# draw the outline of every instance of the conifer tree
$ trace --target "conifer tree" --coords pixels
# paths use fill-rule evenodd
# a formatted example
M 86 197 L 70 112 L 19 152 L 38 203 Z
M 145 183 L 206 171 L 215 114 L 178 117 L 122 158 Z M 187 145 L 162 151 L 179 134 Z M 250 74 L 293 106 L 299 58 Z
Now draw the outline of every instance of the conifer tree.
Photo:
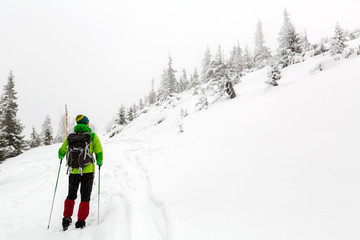
M 139 103 L 139 108 L 141 111 L 144 107 L 144 104 L 142 98 L 140 98 Z
M 208 69 L 205 78 L 205 82 L 214 81 L 219 81 L 224 75 L 226 65 L 223 61 L 221 46 L 219 45 L 217 54 L 216 55 L 214 59 L 215 60 L 212 60 L 208 67 Z
M 11 70 L 10 72 L 7 83 L 4 87 L 4 92 L 1 98 L 0 103 L 0 141 L 0 161 L 2 161 L 6 158 L 14 157 L 22 153 L 25 146 L 24 136 L 21 135 L 23 130 L 23 126 L 17 118 L 18 105 L 16 101 L 17 99 L 15 88 L 14 76 Z
M 233 49 L 230 54 L 230 58 L 228 59 L 227 64 L 229 67 L 233 68 L 234 63 L 235 65 L 236 52 L 236 48 L 234 45 Z
M 30 148 L 32 148 L 39 147 L 41 144 L 41 139 L 39 135 L 36 131 L 35 127 L 33 126 L 31 135 L 30 136 Z
M 279 47 L 277 53 L 279 61 L 279 62 L 283 68 L 295 63 L 300 62 L 296 59 L 301 52 L 300 44 L 301 46 L 299 35 L 296 33 L 294 25 L 292 24 L 286 9 L 285 8 L 284 13 L 283 25 L 279 34 Z
M 200 84 L 199 80 L 200 81 L 199 77 L 200 77 L 198 73 L 196 68 L 195 67 L 194 73 L 192 75 L 191 87 L 193 87 Z
M 0 165 L 5 159 L 5 147 L 6 147 L 5 143 L 5 139 L 1 138 L 0 139 Z M 0 129 L 0 136 L 2 136 L 2 132 Z
M 118 113 L 118 117 L 116 121 L 117 124 L 121 125 L 125 125 L 127 124 L 126 119 L 125 107 L 123 106 L 121 106 Z
M 206 82 L 206 77 L 209 66 L 211 62 L 211 56 L 212 58 L 211 53 L 208 45 L 207 48 L 204 54 L 204 59 L 203 57 L 202 65 L 201 78 L 202 82 Z
M 0 163 L 5 160 L 5 147 L 6 147 L 5 143 L 5 139 L 3 138 L 4 134 L 3 131 L 3 127 L 1 125 L 1 120 L 0 123 Z M 0 120 L 3 119 L 4 109 L 3 103 L 0 100 Z M 2 100 L 2 97 L 1 98 Z
M 129 123 L 134 120 L 134 116 L 133 109 L 131 106 L 128 111 L 127 120 L 128 124 Z
M 253 60 L 252 56 L 251 55 L 250 51 L 247 45 L 246 45 L 244 57 L 244 68 L 246 69 L 250 69 L 254 67 Z
M 257 26 L 257 28 L 255 36 L 255 40 L 254 59 L 254 63 L 255 67 L 259 69 L 264 67 L 264 66 L 268 65 L 271 55 L 269 50 L 265 45 L 264 37 L 263 34 L 262 29 L 262 25 L 260 21 L 258 21 Z
M 64 112 L 60 117 L 59 126 L 57 134 L 55 138 L 54 137 L 54 142 L 56 143 L 60 143 L 64 141 L 65 140 L 67 136 L 66 135 L 66 116 Z
M 281 72 L 278 65 L 276 64 L 272 66 L 268 69 L 268 81 L 266 83 L 271 85 L 274 86 L 278 86 L 278 85 L 277 81 L 281 79 Z
M 154 89 L 154 79 L 152 79 L 151 88 L 151 90 L 148 97 L 148 101 L 150 105 L 155 103 L 157 99 L 156 93 Z
M 245 65 L 244 60 L 243 52 L 240 46 L 239 41 L 237 45 L 238 46 L 234 46 L 232 51 L 230 55 L 230 58 L 228 62 L 228 66 L 229 70 L 233 72 L 235 77 L 235 82 L 237 82 L 240 78 Z
M 311 45 L 308 40 L 307 33 L 305 30 L 303 34 L 301 37 L 301 52 L 303 52 L 303 53 L 308 51 L 311 50 Z
M 0 165 L 5 159 L 5 152 L 6 146 L 5 139 L 3 137 L 4 135 L 3 130 L 1 124 L 0 126 Z M 0 120 L 2 117 L 2 107 L 0 104 Z
M 180 92 L 182 92 L 188 89 L 189 87 L 189 82 L 187 78 L 186 70 L 184 69 L 183 68 L 182 74 L 180 78 L 178 90 Z
M 239 74 L 243 71 L 244 67 L 244 65 L 243 52 L 240 46 L 239 41 L 238 44 L 236 48 L 236 53 L 235 64 L 237 71 Z
M 330 44 L 330 51 L 331 55 L 341 54 L 345 48 L 346 47 L 345 40 L 344 32 L 342 28 L 340 26 L 338 22 L 335 28 L 335 34 L 333 38 L 331 39 Z
M 176 92 L 177 81 L 175 75 L 176 71 L 173 69 L 172 64 L 172 59 L 170 55 L 169 54 L 169 59 L 167 68 L 164 68 L 163 74 L 162 75 L 161 86 L 159 92 L 160 92 L 160 96 L 162 100 L 165 99 L 170 96 L 174 93 Z
M 240 80 L 241 74 L 243 70 L 244 63 L 243 62 L 242 51 L 240 47 L 239 42 L 238 45 L 233 47 L 233 49 L 230 54 L 230 57 L 227 63 L 227 69 L 229 74 L 228 74 L 231 79 L 233 79 L 234 83 L 238 82 Z
M 133 119 L 137 118 L 139 115 L 139 108 L 136 103 L 134 103 L 132 108 L 133 112 Z
M 148 95 L 145 95 L 144 98 L 144 106 L 148 105 L 149 103 L 149 99 Z
M 49 115 L 48 114 L 44 121 L 42 125 L 42 141 L 44 145 L 51 145 L 53 142 L 53 132 L 51 124 L 51 120 Z
M 189 85 L 189 89 L 190 89 L 195 86 L 193 75 L 194 74 L 190 74 Z

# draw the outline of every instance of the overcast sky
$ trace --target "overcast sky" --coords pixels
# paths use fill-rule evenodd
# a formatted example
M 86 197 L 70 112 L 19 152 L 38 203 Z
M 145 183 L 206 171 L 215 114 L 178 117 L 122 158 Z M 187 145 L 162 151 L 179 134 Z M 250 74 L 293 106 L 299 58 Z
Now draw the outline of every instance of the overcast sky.
M 2 87 L 6 83 L 10 69 L 14 71 L 19 107 L 18 117 L 27 128 L 24 133 L 28 135 L 33 125 L 39 130 L 44 119 L 49 113 L 56 131 L 60 115 L 67 103 L 72 119 L 79 113 L 86 114 L 99 130 L 103 129 L 117 112 L 122 103 L 130 104 L 136 102 L 150 90 L 152 77 L 159 84 L 162 71 L 167 62 L 169 51 L 173 59 L 175 69 L 180 73 L 184 67 L 188 72 L 193 72 L 196 66 L 200 72 L 201 63 L 207 44 L 214 53 L 220 43 L 227 58 L 233 45 L 239 41 L 241 47 L 248 45 L 253 48 L 254 36 L 257 20 L 262 22 L 266 45 L 274 51 L 277 47 L 277 37 L 282 24 L 284 7 L 288 11 L 297 31 L 306 30 L 310 43 L 318 42 L 321 37 L 332 36 L 337 21 L 344 28 L 350 30 L 360 27 L 359 9 L 360 0 L 328 0 L 324 1 L 310 0 L 295 1 L 277 0 L 253 0 L 249 1 L 231 0 L 214 1 L 210 0 L 140 0 L 123 1 L 117 0 L 57 0 L 0 0 L 0 83 Z

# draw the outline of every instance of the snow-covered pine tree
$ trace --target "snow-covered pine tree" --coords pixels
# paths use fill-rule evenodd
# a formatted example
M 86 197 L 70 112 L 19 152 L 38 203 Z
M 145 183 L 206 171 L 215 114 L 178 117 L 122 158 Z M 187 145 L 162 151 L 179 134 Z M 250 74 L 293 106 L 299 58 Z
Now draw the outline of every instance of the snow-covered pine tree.
M 286 67 L 292 64 L 300 62 L 299 54 L 301 53 L 301 49 L 300 47 L 301 45 L 299 35 L 296 33 L 294 25 L 292 24 L 286 9 L 285 8 L 284 13 L 283 25 L 279 34 L 279 38 L 278 39 L 279 43 L 279 47 L 277 51 L 277 56 L 282 68 Z
M 142 98 L 140 98 L 139 103 L 139 110 L 142 110 L 144 108 L 144 104 Z
M 29 141 L 30 148 L 32 148 L 39 147 L 41 144 L 41 140 L 40 136 L 37 132 L 34 126 L 33 126 L 31 135 L 30 136 L 30 143 Z
M 194 90 L 192 91 L 194 95 L 197 95 L 199 92 L 200 84 L 200 80 L 199 75 L 196 68 L 195 69 L 192 75 L 191 76 L 190 84 L 190 88 Z
M 239 81 L 241 76 L 244 69 L 245 64 L 244 61 L 243 52 L 240 46 L 239 42 L 238 42 L 236 47 L 235 48 L 235 54 L 233 58 L 232 67 L 233 71 L 234 69 L 234 73 L 236 76 L 236 78 L 234 78 L 234 83 L 240 82 Z
M 65 113 L 63 114 L 62 114 L 60 118 L 58 132 L 54 139 L 54 143 L 60 143 L 64 141 L 67 138 L 66 133 L 66 117 Z
M 230 68 L 234 68 L 235 67 L 236 51 L 236 47 L 235 45 L 230 53 L 230 56 L 227 62 L 227 66 Z
M 162 72 L 160 86 L 158 90 L 158 94 L 159 99 L 163 100 L 167 98 L 170 94 L 170 89 L 169 91 L 168 85 L 169 85 L 167 81 L 167 71 L 165 67 L 163 69 L 163 74 Z
M 134 119 L 138 117 L 140 115 L 139 111 L 140 113 L 139 109 L 139 105 L 138 107 L 136 103 L 134 103 L 132 108 L 133 112 L 133 117 Z
M 241 73 L 243 69 L 243 65 L 242 60 L 243 60 L 242 56 L 242 52 L 240 47 L 238 44 L 237 48 L 235 45 L 233 48 L 233 49 L 230 54 L 230 57 L 227 62 L 227 67 L 228 77 L 231 78 L 234 83 L 235 83 L 239 82 L 241 75 Z
M 244 69 L 244 63 L 243 52 L 240 46 L 239 41 L 236 48 L 236 52 L 235 65 L 237 69 L 237 72 L 240 74 Z
M 49 115 L 47 115 L 42 125 L 42 131 L 41 135 L 43 144 L 46 145 L 51 145 L 53 142 L 53 131 L 52 126 L 51 119 Z
M 163 100 L 170 96 L 174 93 L 176 92 L 177 81 L 175 75 L 176 71 L 173 69 L 172 64 L 172 59 L 170 55 L 169 54 L 169 59 L 167 68 L 164 68 L 164 71 L 162 75 L 161 85 L 159 91 L 160 99 Z
M 188 89 L 189 87 L 189 82 L 187 78 L 186 70 L 184 69 L 183 68 L 182 74 L 179 81 L 178 92 L 182 92 Z
M 1 125 L 0 126 L 0 163 L 2 163 L 5 159 L 5 149 L 6 145 L 5 144 L 5 139 L 1 136 L 3 136 L 3 129 Z M 3 117 L 3 106 L 1 102 L 0 103 L 0 119 L 4 118 Z
M 200 77 L 196 68 L 195 67 L 194 73 L 192 75 L 193 80 L 192 83 L 192 87 L 193 87 L 200 84 L 200 80 L 199 77 Z
M 5 142 L 3 138 L 0 138 L 0 165 L 5 159 Z M 0 133 L 1 134 L 2 134 L 1 130 Z
M 204 54 L 204 57 L 202 63 L 201 80 L 202 82 L 206 82 L 206 77 L 209 65 L 210 65 L 211 61 L 211 56 L 212 58 L 211 53 L 208 45 L 207 48 Z
M 229 86 L 232 86 L 234 79 L 234 77 L 236 77 L 233 73 L 232 69 L 228 67 L 223 58 L 223 54 L 221 50 L 221 47 L 219 45 L 218 51 L 216 55 L 214 60 L 210 63 L 206 77 L 206 81 L 208 82 L 207 88 L 212 91 L 213 94 L 217 94 L 220 93 L 220 98 L 224 92 L 224 91 L 228 92 Z M 231 97 L 235 97 L 235 91 L 234 94 L 230 94 L 233 96 Z
M 302 34 L 300 42 L 301 42 L 301 52 L 304 53 L 310 50 L 311 50 L 311 45 L 308 40 L 307 33 L 305 30 L 303 34 Z
M 250 51 L 247 45 L 246 46 L 244 56 L 244 68 L 247 69 L 252 69 L 254 67 L 254 63 L 253 58 L 251 55 Z
M 156 93 L 154 89 L 154 79 L 152 79 L 151 88 L 151 90 L 148 97 L 148 101 L 150 105 L 155 103 L 157 99 Z
M 127 122 L 129 123 L 134 120 L 134 116 L 133 109 L 131 106 L 128 111 L 127 118 Z
M 340 54 L 342 53 L 346 46 L 345 41 L 344 31 L 340 26 L 338 22 L 335 28 L 335 34 L 333 38 L 331 39 L 330 44 L 330 51 L 331 55 L 335 55 Z
M 149 99 L 148 95 L 145 95 L 143 99 L 144 99 L 144 106 L 148 106 L 149 104 Z
M 220 81 L 224 75 L 225 69 L 226 71 L 226 66 L 224 62 L 223 61 L 221 47 L 219 44 L 217 55 L 216 53 L 214 60 L 212 60 L 208 67 L 208 69 L 205 78 L 205 82 L 213 81 L 214 82 Z
M 227 59 L 227 64 L 228 68 L 233 70 L 234 69 L 236 68 L 236 58 L 237 50 L 236 52 L 236 47 L 235 45 L 230 53 L 230 56 L 228 60 Z
M 199 75 L 196 68 L 195 69 L 193 73 L 193 74 L 190 75 L 189 86 L 188 88 L 190 89 L 195 87 L 200 84 L 199 79 Z
M 269 64 L 269 61 L 271 57 L 271 54 L 269 50 L 265 45 L 265 42 L 262 30 L 262 25 L 260 21 L 260 19 L 257 24 L 257 27 L 255 36 L 255 40 L 254 59 L 254 64 L 256 68 L 260 69 Z
M 189 85 L 189 89 L 194 88 L 192 87 L 196 86 L 195 82 L 194 81 L 193 74 L 190 74 Z
M 281 72 L 279 67 L 278 64 L 274 64 L 274 65 L 269 67 L 268 72 L 268 81 L 265 82 L 273 86 L 278 86 L 278 85 L 277 81 L 281 79 Z
M 116 123 L 119 125 L 125 125 L 127 124 L 126 119 L 125 107 L 122 105 L 119 109 L 118 116 L 116 120 Z
M 15 88 L 14 76 L 11 70 L 10 71 L 7 84 L 4 87 L 4 91 L 0 101 L 0 140 L 0 162 L 7 158 L 14 157 L 22 153 L 25 147 L 25 141 L 23 140 L 24 136 L 21 134 L 23 130 L 23 126 L 17 118 L 18 105 L 16 101 L 17 99 Z

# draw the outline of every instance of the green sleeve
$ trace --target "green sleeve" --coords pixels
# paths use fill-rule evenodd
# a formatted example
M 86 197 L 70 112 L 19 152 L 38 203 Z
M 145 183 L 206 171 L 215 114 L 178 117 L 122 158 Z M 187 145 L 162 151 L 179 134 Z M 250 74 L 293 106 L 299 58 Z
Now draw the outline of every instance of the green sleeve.
M 66 139 L 63 143 L 58 152 L 58 155 L 59 159 L 63 159 L 65 156 L 67 152 L 68 140 Z
M 96 157 L 97 163 L 97 165 L 102 165 L 103 155 L 103 151 L 101 143 L 97 135 L 95 133 L 93 143 L 93 149 Z

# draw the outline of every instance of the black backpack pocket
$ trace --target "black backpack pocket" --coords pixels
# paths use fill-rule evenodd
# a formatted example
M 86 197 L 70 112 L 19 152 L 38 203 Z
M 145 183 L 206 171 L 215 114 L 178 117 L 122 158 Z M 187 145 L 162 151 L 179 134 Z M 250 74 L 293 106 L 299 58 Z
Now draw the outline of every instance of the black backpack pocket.
M 81 169 L 93 162 L 93 158 L 91 154 L 90 153 L 91 137 L 89 133 L 71 133 L 68 137 L 68 144 L 67 161 L 67 165 L 72 168 L 81 168 Z

